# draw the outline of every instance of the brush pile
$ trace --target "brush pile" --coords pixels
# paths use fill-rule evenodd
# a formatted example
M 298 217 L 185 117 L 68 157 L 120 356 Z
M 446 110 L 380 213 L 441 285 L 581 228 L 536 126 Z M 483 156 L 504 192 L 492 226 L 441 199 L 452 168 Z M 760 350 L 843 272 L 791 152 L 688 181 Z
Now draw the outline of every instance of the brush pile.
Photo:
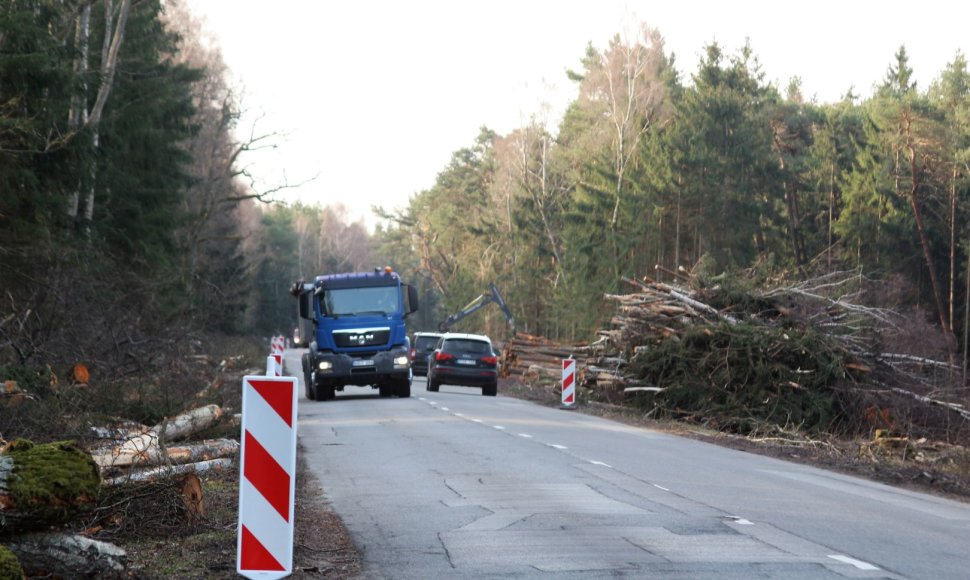
M 649 279 L 622 281 L 632 292 L 604 296 L 615 307 L 608 327 L 598 330 L 598 340 L 588 345 L 561 345 L 535 337 L 517 337 L 506 345 L 503 370 L 508 376 L 551 384 L 558 383 L 560 358 L 577 358 L 577 382 L 588 399 L 636 406 L 650 416 L 680 419 L 739 434 L 794 432 L 809 434 L 870 431 L 874 428 L 892 428 L 893 420 L 868 421 L 864 418 L 899 416 L 899 400 L 921 401 L 964 422 L 970 418 L 963 406 L 885 384 L 886 375 L 899 372 L 906 365 L 952 373 L 950 365 L 926 358 L 882 352 L 884 336 L 898 331 L 898 314 L 861 304 L 863 281 L 855 272 L 836 272 L 819 278 L 766 291 L 757 291 L 726 279 L 709 285 L 690 281 L 694 288 L 679 287 Z

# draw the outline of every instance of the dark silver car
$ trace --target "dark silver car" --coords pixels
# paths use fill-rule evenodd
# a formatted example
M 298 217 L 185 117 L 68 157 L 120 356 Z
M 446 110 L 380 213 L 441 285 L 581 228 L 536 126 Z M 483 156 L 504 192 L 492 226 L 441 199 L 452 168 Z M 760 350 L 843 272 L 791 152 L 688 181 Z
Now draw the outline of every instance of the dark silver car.
M 493 396 L 497 395 L 498 361 L 489 338 L 483 335 L 451 333 L 446 333 L 440 339 L 429 359 L 427 390 L 438 391 L 441 384 L 476 387 L 481 387 L 483 396 Z
M 436 332 L 415 332 L 412 337 L 409 355 L 413 375 L 418 376 L 426 376 L 428 369 L 428 359 L 442 335 L 444 334 Z

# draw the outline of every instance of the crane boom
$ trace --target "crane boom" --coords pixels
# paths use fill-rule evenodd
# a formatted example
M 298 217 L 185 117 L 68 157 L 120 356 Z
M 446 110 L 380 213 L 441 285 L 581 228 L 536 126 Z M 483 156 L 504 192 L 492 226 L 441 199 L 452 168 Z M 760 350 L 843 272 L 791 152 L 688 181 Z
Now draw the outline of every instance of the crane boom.
M 494 283 L 491 283 L 488 291 L 481 294 L 464 307 L 458 312 L 448 317 L 446 320 L 439 324 L 439 330 L 446 332 L 457 322 L 476 312 L 490 303 L 495 303 L 500 307 L 507 320 L 513 334 L 515 333 L 515 324 L 514 319 L 508 307 Z

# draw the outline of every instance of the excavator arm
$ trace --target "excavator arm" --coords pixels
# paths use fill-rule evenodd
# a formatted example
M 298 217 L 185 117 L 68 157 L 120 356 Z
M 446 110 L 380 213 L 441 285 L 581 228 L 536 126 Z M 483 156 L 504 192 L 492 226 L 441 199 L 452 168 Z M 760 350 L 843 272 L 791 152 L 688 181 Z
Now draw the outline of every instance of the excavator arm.
M 439 330 L 443 332 L 449 331 L 452 326 L 459 321 L 465 318 L 491 303 L 497 304 L 501 309 L 507 320 L 513 334 L 515 333 L 515 324 L 514 319 L 508 307 L 494 283 L 492 283 L 487 291 L 475 298 L 458 312 L 448 317 L 446 320 L 439 324 Z

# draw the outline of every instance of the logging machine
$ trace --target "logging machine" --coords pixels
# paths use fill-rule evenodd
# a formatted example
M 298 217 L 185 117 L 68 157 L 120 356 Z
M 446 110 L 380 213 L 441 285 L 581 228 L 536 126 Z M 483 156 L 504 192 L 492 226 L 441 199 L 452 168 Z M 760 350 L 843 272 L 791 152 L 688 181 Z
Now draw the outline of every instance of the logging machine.
M 450 316 L 444 321 L 439 324 L 439 330 L 443 332 L 448 332 L 454 324 L 472 314 L 491 303 L 497 304 L 505 316 L 513 335 L 515 335 L 515 321 L 509 309 L 495 284 L 491 283 L 489 289 L 474 299 L 458 312 Z
M 312 401 L 334 399 L 336 392 L 349 385 L 377 388 L 381 397 L 409 397 L 412 377 L 408 355 L 409 345 L 404 319 L 419 308 L 416 287 L 402 282 L 398 274 L 388 267 L 368 272 L 343 273 L 317 276 L 312 283 L 297 281 L 290 290 L 298 300 L 301 343 L 309 349 L 302 357 L 306 397 Z

